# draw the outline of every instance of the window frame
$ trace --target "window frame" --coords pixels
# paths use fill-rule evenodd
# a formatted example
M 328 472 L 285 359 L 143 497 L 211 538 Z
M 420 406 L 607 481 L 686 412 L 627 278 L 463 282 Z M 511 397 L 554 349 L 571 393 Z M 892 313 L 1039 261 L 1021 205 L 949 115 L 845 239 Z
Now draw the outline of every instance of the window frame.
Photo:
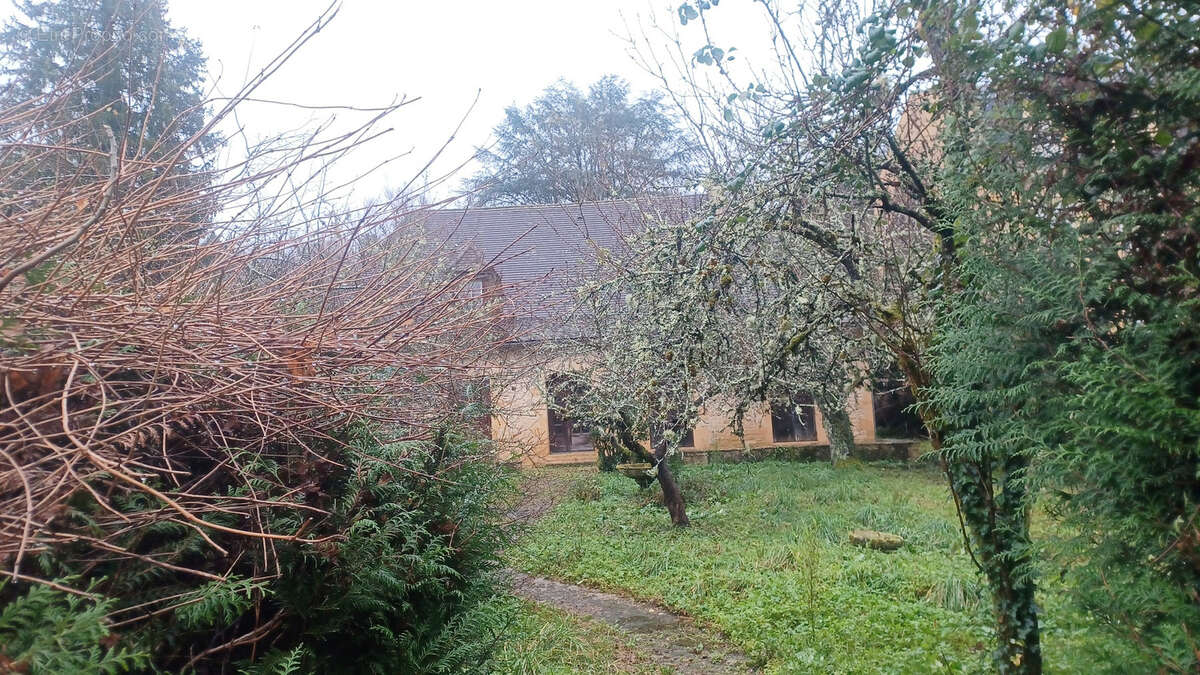
M 571 418 L 555 408 L 553 402 L 556 390 L 564 389 L 563 384 L 575 385 L 574 381 L 569 381 L 565 375 L 552 373 L 546 376 L 547 437 L 550 454 L 563 454 L 581 452 L 595 452 L 595 445 L 591 435 L 592 427 Z M 560 396 L 570 397 L 573 392 L 564 390 Z
M 798 392 L 786 404 L 775 401 L 770 402 L 770 415 L 772 431 L 772 442 L 777 443 L 792 443 L 811 442 L 819 440 L 816 421 L 816 407 L 812 395 L 806 392 Z M 780 423 L 786 419 L 786 425 Z M 786 426 L 786 430 L 781 428 Z
M 681 438 L 679 445 L 681 449 L 691 448 L 695 449 L 695 426 L 684 429 L 681 429 L 679 425 L 673 425 L 676 432 L 680 434 Z M 649 442 L 652 451 L 656 445 L 659 438 L 659 431 L 657 425 L 651 427 Z

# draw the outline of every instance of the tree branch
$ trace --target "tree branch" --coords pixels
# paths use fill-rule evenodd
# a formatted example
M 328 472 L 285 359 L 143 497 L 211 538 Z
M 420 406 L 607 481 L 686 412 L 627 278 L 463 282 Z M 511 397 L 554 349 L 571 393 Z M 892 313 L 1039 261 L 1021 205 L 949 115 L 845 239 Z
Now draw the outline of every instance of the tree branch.
M 115 192 L 119 171 L 119 158 L 115 134 L 108 125 L 101 126 L 109 137 L 110 147 L 109 152 L 110 158 L 109 179 L 104 188 L 101 200 L 95 212 L 67 238 L 9 271 L 0 281 L 0 291 L 2 291 L 16 278 L 77 243 L 90 229 L 104 217 Z

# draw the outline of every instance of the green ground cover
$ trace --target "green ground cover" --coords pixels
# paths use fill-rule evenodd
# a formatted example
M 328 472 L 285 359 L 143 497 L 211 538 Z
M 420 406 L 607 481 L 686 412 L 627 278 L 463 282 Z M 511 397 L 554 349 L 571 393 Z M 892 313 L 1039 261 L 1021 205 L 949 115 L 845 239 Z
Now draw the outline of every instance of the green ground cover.
M 533 525 L 508 556 L 511 565 L 526 572 L 618 592 L 667 606 L 718 628 L 768 672 L 978 672 L 988 670 L 991 620 L 986 591 L 965 550 L 952 503 L 940 474 L 928 468 L 851 464 L 836 469 L 820 463 L 769 462 L 684 467 L 682 478 L 693 526 L 683 530 L 672 528 L 652 489 L 643 491 L 625 477 L 566 468 L 558 479 L 572 481 L 559 504 Z M 1067 602 L 1068 591 L 1048 572 L 1042 576 L 1043 638 L 1048 672 L 1143 672 L 1154 668 Z M 587 649 L 573 648 L 569 663 L 541 657 L 527 672 L 586 672 L 613 658 L 604 645 L 620 639 L 556 615 L 529 614 L 523 614 L 527 632 L 536 632 L 539 616 L 569 644 L 591 644 Z M 849 545 L 848 532 L 859 527 L 901 534 L 908 542 L 900 552 L 886 554 Z M 510 662 L 535 648 L 519 635 L 507 648 Z M 1041 518 L 1034 534 L 1049 536 L 1049 522 Z M 592 661 L 579 666 L 582 650 Z
M 599 622 L 582 619 L 520 599 L 510 597 L 499 601 L 504 606 L 498 609 L 510 618 L 504 629 L 504 636 L 490 665 L 494 673 L 506 675 L 542 675 L 576 673 L 631 673 L 646 674 L 659 672 L 639 652 L 633 639 L 614 628 Z

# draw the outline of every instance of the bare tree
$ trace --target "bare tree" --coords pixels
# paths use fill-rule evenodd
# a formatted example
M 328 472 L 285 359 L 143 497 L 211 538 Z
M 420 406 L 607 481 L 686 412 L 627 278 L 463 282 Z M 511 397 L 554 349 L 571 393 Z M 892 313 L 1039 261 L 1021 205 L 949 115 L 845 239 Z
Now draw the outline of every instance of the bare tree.
M 957 254 L 953 212 L 942 200 L 939 183 L 946 121 L 955 106 L 987 105 L 976 84 L 960 77 L 961 65 L 951 62 L 945 41 L 959 21 L 977 21 L 977 5 L 954 3 L 913 6 L 902 3 L 819 2 L 787 13 L 775 2 L 760 3 L 770 27 L 775 60 L 748 72 L 752 85 L 740 84 L 730 61 L 731 47 L 712 43 L 709 25 L 719 17 L 715 2 L 684 2 L 678 16 L 703 46 L 689 55 L 675 37 L 663 51 L 647 31 L 640 39 L 648 69 L 657 73 L 690 120 L 705 120 L 716 185 L 700 247 L 724 240 L 778 240 L 809 273 L 786 277 L 774 292 L 781 298 L 821 298 L 830 311 L 812 316 L 828 325 L 823 332 L 778 324 L 776 341 L 763 341 L 765 363 L 788 363 L 779 356 L 792 341 L 839 335 L 850 341 L 866 335 L 895 361 L 916 398 L 935 451 L 942 450 L 943 430 L 927 395 L 933 380 L 931 347 L 940 302 L 953 285 Z M 1027 573 L 1030 559 L 1028 501 L 1019 486 L 1028 462 L 1020 451 L 1005 452 L 977 459 L 942 459 L 973 556 L 987 576 L 997 603 L 998 663 L 1017 664 L 1023 672 L 1039 672 L 1042 665 L 1033 585 Z M 750 274 L 734 275 L 726 290 L 707 282 L 717 302 L 746 293 L 774 266 L 750 258 Z M 803 357 L 815 366 L 828 350 L 818 349 Z M 766 376 L 783 376 L 783 368 Z
M 471 291 L 473 275 L 447 272 L 439 248 L 402 228 L 408 208 L 401 202 L 359 206 L 332 203 L 327 190 L 298 190 L 294 177 L 323 174 L 332 160 L 374 135 L 376 126 L 403 104 L 382 107 L 359 127 L 340 132 L 278 138 L 229 166 L 208 170 L 205 181 L 171 184 L 172 169 L 273 72 L 333 17 L 330 9 L 232 98 L 219 103 L 203 126 L 165 153 L 130 149 L 110 129 L 99 146 L 91 133 L 46 133 L 43 121 L 63 116 L 82 79 L 67 78 L 42 95 L 0 111 L 0 509 L 0 575 L 85 596 L 105 591 L 83 579 L 64 582 L 41 578 L 30 559 L 52 549 L 94 566 L 123 559 L 199 583 L 227 580 L 236 561 L 258 560 L 248 575 L 254 583 L 279 575 L 276 545 L 331 546 L 340 534 L 313 535 L 329 512 L 316 504 L 322 477 L 342 469 L 344 444 L 337 430 L 356 425 L 389 440 L 431 437 L 463 380 L 482 379 L 491 351 L 506 341 L 502 313 Z M 282 617 L 263 614 L 191 658 L 188 667 L 258 643 L 281 630 Z M 139 547 L 150 527 L 172 522 L 197 536 L 201 552 L 184 558 L 157 555 Z M 120 626 L 149 621 L 190 601 L 176 592 L 115 610 L 108 622 Z M 210 224 L 203 239 L 168 237 L 182 222 Z M 298 509 L 312 517 L 297 527 L 277 514 Z M 43 174 L 46 165 L 82 167 L 72 174 Z M 84 523 L 73 513 L 81 500 L 94 505 Z M 144 500 L 147 508 L 128 509 L 130 501 Z

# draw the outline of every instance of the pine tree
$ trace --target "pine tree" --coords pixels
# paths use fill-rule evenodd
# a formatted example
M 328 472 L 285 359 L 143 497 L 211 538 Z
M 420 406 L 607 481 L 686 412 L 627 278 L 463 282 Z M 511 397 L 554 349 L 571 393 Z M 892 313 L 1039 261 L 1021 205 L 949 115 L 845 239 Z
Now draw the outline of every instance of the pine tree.
M 216 137 L 202 134 L 205 123 L 203 85 L 206 63 L 200 44 L 170 24 L 162 0 L 20 0 L 17 14 L 0 33 L 0 75 L 4 82 L 3 104 L 10 105 L 54 95 L 66 95 L 66 103 L 56 106 L 58 118 L 45 120 L 44 128 L 58 132 L 63 140 L 91 141 L 92 147 L 105 147 L 108 141 L 99 126 L 110 126 L 128 157 L 158 158 L 169 157 L 175 149 L 197 138 L 178 166 L 192 173 L 206 164 L 203 155 L 215 145 Z
M 23 190 L 20 194 L 70 193 L 74 186 L 90 180 L 106 179 L 113 170 L 108 147 L 116 141 L 119 170 L 127 180 L 122 199 L 133 204 L 148 199 L 151 192 L 137 189 L 149 185 L 155 193 L 185 194 L 205 188 L 219 136 L 207 131 L 203 86 L 206 62 L 199 43 L 169 23 L 163 0 L 20 0 L 17 14 L 0 32 L 0 105 L 10 110 L 37 110 L 37 124 L 16 124 L 12 132 L 0 125 L 0 135 L 21 134 L 14 141 L 14 152 L 21 153 L 24 146 L 69 148 L 73 151 L 48 154 L 31 151 L 31 161 L 16 164 L 21 174 L 11 176 L 7 185 Z M 181 201 L 179 211 L 155 214 L 135 236 L 149 246 L 174 248 L 184 255 L 201 237 L 212 214 L 211 199 L 200 197 Z

